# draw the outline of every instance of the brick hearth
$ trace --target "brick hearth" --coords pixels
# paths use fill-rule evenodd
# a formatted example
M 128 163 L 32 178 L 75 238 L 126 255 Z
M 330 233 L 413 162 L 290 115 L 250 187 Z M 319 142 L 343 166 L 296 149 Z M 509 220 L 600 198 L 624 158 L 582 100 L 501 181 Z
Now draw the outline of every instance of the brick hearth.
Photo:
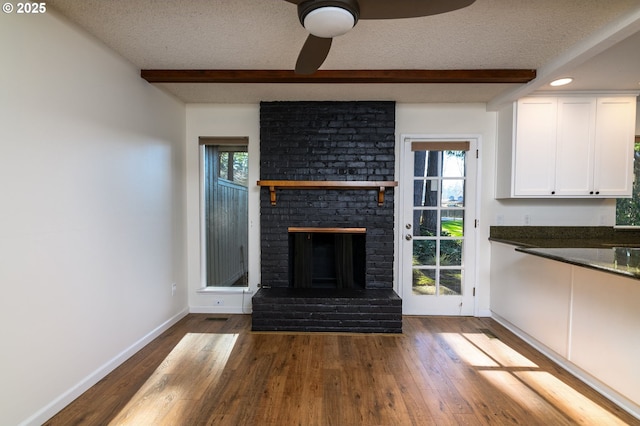
M 252 330 L 259 331 L 352 332 L 367 333 L 402 333 L 401 298 L 391 289 L 327 290 L 280 288 L 271 289 L 261 288 L 253 298 Z

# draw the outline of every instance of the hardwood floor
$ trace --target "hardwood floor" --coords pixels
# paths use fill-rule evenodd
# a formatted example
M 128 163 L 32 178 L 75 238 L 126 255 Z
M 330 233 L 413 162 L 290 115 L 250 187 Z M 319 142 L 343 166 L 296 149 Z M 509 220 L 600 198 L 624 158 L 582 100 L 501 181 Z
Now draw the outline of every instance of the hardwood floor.
M 314 334 L 308 333 L 254 333 L 250 331 L 250 316 L 191 314 L 151 343 L 46 423 L 50 425 L 279 425 L 560 425 L 583 424 L 597 425 L 640 424 L 637 420 L 558 367 L 490 318 L 405 317 L 403 335 Z

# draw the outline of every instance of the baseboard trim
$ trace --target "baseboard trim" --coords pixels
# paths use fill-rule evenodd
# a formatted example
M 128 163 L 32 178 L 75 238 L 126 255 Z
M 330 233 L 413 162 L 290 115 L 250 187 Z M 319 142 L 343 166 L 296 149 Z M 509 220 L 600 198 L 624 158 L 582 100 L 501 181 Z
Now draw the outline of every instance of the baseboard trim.
M 189 309 L 189 313 L 200 314 L 251 314 L 252 312 L 251 307 L 231 306 L 222 306 L 218 307 L 208 306 L 191 306 Z
M 580 368 L 565 358 L 517 327 L 499 315 L 492 312 L 491 317 L 500 324 L 540 352 L 555 363 L 575 377 L 605 397 L 636 418 L 640 419 L 640 406 L 604 383 L 598 379 Z
M 112 359 L 100 367 L 81 381 L 19 424 L 19 426 L 36 426 L 44 423 L 81 395 L 145 346 L 183 318 L 190 312 L 186 308 L 163 323 L 120 353 Z

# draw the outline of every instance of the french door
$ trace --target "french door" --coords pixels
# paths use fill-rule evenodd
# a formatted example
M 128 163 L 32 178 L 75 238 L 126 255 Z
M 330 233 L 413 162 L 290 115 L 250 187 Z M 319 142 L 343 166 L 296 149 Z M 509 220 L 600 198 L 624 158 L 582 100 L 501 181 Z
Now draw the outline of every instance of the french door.
M 470 315 L 474 314 L 475 256 L 476 199 L 477 138 L 433 138 L 403 137 L 402 154 L 402 181 L 400 242 L 401 262 L 400 280 L 403 303 L 403 313 L 410 315 Z

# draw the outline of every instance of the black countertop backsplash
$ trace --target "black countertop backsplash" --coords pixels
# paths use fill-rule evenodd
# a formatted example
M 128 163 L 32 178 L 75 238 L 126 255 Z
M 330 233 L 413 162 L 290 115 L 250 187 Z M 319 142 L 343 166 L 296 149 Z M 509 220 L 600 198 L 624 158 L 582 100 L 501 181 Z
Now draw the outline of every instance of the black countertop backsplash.
M 640 247 L 640 229 L 616 228 L 610 227 L 562 226 L 490 226 L 490 240 L 525 247 L 566 248 L 598 248 L 621 247 Z

